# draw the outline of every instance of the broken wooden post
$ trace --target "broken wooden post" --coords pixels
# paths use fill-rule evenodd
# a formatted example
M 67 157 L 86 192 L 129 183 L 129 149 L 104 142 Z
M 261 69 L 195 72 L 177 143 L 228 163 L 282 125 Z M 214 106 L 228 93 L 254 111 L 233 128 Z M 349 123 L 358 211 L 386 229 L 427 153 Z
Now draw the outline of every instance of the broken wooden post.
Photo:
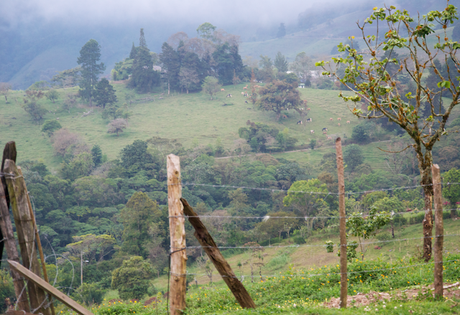
M 221 253 L 213 239 L 206 228 L 192 208 L 185 199 L 181 198 L 184 209 L 184 213 L 188 218 L 189 222 L 191 223 L 195 230 L 194 234 L 208 256 L 210 260 L 214 265 L 242 308 L 255 308 L 256 306 L 251 297 L 243 285 L 238 279 L 232 270 L 230 266 Z
M 8 260 L 8 262 L 11 268 L 14 269 L 28 279 L 30 280 L 29 285 L 32 284 L 38 287 L 42 290 L 46 291 L 74 311 L 81 315 L 92 315 L 94 314 L 76 302 L 66 295 L 55 288 L 47 282 L 28 269 L 16 262 Z
M 347 250 L 346 227 L 345 195 L 344 176 L 344 171 L 342 149 L 341 139 L 339 136 L 336 140 L 336 155 L 338 178 L 339 206 L 340 226 L 339 224 L 340 232 L 340 268 L 341 278 L 340 283 L 341 287 L 340 294 L 340 308 L 347 308 Z
M 10 217 L 9 208 L 9 198 L 7 198 L 6 182 L 3 176 L 1 176 L 0 187 L 0 228 L 3 232 L 4 242 L 8 259 L 19 263 L 19 257 L 13 232 L 12 222 Z M 13 280 L 16 298 L 18 299 L 17 305 L 19 310 L 29 312 L 30 310 L 27 294 L 24 290 L 24 282 L 20 274 L 10 268 L 10 273 Z M 4 153 L 2 161 L 9 159 L 15 161 L 16 157 L 15 142 L 8 142 L 5 147 Z M 1 171 L 3 174 L 3 161 Z M 0 254 L 1 256 L 1 249 Z
M 37 246 L 40 257 L 41 263 L 44 279 L 46 281 L 49 283 L 49 280 L 46 268 L 45 260 L 41 243 L 41 239 L 40 238 L 39 233 L 36 222 L 35 217 L 32 206 L 30 200 L 29 194 L 27 190 L 26 185 L 24 185 L 25 192 L 24 190 L 24 192 L 27 198 L 28 205 L 30 214 L 34 228 L 35 235 L 36 241 Z M 49 299 L 50 307 L 52 315 L 55 315 L 55 310 L 52 301 L 51 297 L 49 297 Z M 22 170 L 19 166 L 18 169 L 20 176 L 23 176 Z
M 13 160 L 5 159 L 4 170 L 9 196 L 16 227 L 23 265 L 39 276 L 41 275 L 40 265 L 39 264 L 35 244 L 35 231 L 33 221 L 30 212 L 26 191 L 25 182 Z M 30 282 L 28 288 L 30 303 L 32 312 L 37 312 L 46 315 L 50 315 L 49 307 L 45 304 L 46 297 L 45 292 Z
M 435 216 L 435 232 L 434 255 L 434 290 L 435 298 L 441 299 L 443 296 L 443 258 L 442 254 L 443 248 L 443 237 L 444 233 L 443 224 L 442 192 L 440 169 L 437 164 L 432 164 L 433 188 L 434 194 Z
M 186 263 L 187 259 L 185 247 L 186 247 L 185 232 L 185 219 L 183 216 L 183 207 L 180 201 L 181 195 L 181 184 L 180 161 L 178 156 L 171 154 L 167 156 L 168 205 L 169 211 L 170 239 L 170 290 L 169 294 L 170 300 L 170 315 L 177 315 L 182 314 L 186 307 L 185 299 L 186 289 Z
M 13 141 L 9 141 L 5 146 L 3 153 L 2 161 L 1 165 L 0 172 L 3 172 L 5 159 L 10 159 L 16 161 L 17 151 L 16 153 L 15 142 Z M 9 201 L 5 178 L 2 176 L 0 176 L 0 180 L 4 188 L 6 201 L 8 207 L 9 209 Z M 0 227 L 0 240 L 2 240 L 7 237 L 6 236 L 6 231 L 2 229 L 1 225 Z M 4 244 L 5 243 L 0 241 L 0 267 L 1 265 L 2 257 L 4 245 Z

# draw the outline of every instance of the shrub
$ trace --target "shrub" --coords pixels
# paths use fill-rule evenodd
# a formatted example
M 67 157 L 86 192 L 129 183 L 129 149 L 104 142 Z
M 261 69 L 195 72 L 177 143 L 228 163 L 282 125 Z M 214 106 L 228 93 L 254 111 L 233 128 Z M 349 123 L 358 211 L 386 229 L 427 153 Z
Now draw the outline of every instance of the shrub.
M 306 242 L 304 238 L 299 236 L 300 237 L 294 237 L 294 239 L 293 239 L 295 244 L 305 244 Z
M 129 260 L 125 260 L 120 268 L 114 270 L 112 274 L 112 289 L 118 289 L 120 298 L 124 300 L 135 299 L 140 299 L 147 293 L 150 285 L 149 280 L 153 275 L 154 270 L 148 261 L 144 261 L 142 257 L 138 256 L 132 256 Z
M 85 146 L 83 141 L 80 136 L 76 133 L 71 132 L 66 129 L 60 129 L 53 133 L 52 140 L 54 150 L 56 155 L 64 156 L 67 155 L 75 155 L 80 152 L 85 151 Z
M 379 241 L 387 241 L 391 239 L 391 235 L 387 232 L 383 232 L 381 233 L 380 233 L 376 235 L 376 239 Z
M 394 220 L 394 224 L 397 225 L 403 225 L 407 224 L 408 219 L 403 216 L 399 214 L 397 215 L 395 215 L 393 219 Z
M 266 266 L 267 268 L 276 269 L 274 270 L 279 269 L 285 267 L 291 260 L 291 258 L 287 253 L 283 253 L 271 259 L 269 263 L 268 262 Z
M 62 128 L 61 124 L 56 120 L 49 120 L 45 122 L 42 128 L 42 132 L 48 133 L 46 134 L 49 136 L 51 136 L 54 132 L 55 131 Z
M 90 284 L 84 283 L 75 291 L 74 298 L 78 301 L 87 305 L 97 304 L 101 304 L 103 297 L 105 293 L 105 290 L 101 289 L 99 284 L 95 283 Z

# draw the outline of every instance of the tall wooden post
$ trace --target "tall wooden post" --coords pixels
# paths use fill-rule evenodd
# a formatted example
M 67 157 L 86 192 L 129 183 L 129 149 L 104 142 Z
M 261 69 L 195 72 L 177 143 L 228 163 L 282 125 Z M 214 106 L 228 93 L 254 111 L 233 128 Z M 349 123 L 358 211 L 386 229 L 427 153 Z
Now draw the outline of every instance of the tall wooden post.
M 340 230 L 340 267 L 341 279 L 340 308 L 347 308 L 347 250 L 346 227 L 345 195 L 344 176 L 343 156 L 342 151 L 341 137 L 336 139 L 336 155 L 337 161 L 338 183 L 339 200 Z
M 442 192 L 440 169 L 437 164 L 432 164 L 433 188 L 434 195 L 435 215 L 435 232 L 434 255 L 434 292 L 436 298 L 443 298 L 443 258 L 442 254 L 443 248 L 443 237 L 444 233 L 443 224 Z
M 23 265 L 37 275 L 41 277 L 41 272 L 35 245 L 35 230 L 29 207 L 27 192 L 24 179 L 15 164 L 14 161 L 7 159 L 4 166 L 4 172 L 11 175 L 6 177 L 6 181 L 10 200 L 16 227 Z M 33 283 L 29 283 L 28 289 L 31 308 L 34 313 L 41 313 L 44 315 L 49 315 L 50 312 L 46 302 L 46 296 L 44 291 Z
M 4 241 L 7 255 L 9 260 L 19 263 L 19 257 L 13 232 L 12 222 L 10 217 L 9 208 L 9 199 L 7 196 L 6 180 L 1 176 L 0 187 L 0 227 L 3 232 Z M 24 282 L 22 277 L 17 271 L 10 269 L 11 278 L 12 276 L 16 296 L 18 300 L 18 309 L 22 311 L 30 312 L 27 294 L 24 290 Z M 5 147 L 4 153 L 2 161 L 7 159 L 16 160 L 16 151 L 14 142 L 8 142 Z M 3 167 L 1 169 L 3 173 Z
M 186 245 L 185 234 L 185 219 L 183 211 L 183 206 L 180 200 L 181 196 L 181 184 L 180 161 L 179 157 L 172 154 L 167 156 L 167 172 L 168 194 L 169 221 L 170 229 L 170 271 L 171 275 L 170 280 L 170 290 L 169 294 L 170 302 L 170 315 L 177 315 L 182 314 L 186 306 L 185 302 L 186 284 L 186 262 L 187 258 L 185 249 Z

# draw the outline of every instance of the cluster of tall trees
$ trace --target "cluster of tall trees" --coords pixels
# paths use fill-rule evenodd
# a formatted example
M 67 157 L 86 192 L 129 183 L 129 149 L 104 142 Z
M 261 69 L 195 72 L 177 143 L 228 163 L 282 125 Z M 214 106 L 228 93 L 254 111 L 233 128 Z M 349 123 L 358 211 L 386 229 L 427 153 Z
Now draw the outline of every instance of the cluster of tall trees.
M 242 78 L 243 74 L 243 63 L 238 50 L 238 40 L 233 36 L 214 29 L 216 28 L 209 23 L 205 23 L 197 29 L 198 37 L 194 38 L 190 38 L 184 33 L 178 33 L 171 36 L 162 46 L 162 51 L 160 55 L 160 60 L 165 79 L 168 89 L 169 94 L 171 90 L 196 91 L 200 90 L 205 78 L 211 76 L 218 78 L 219 82 L 224 85 L 232 84 L 235 77 Z
M 238 49 L 239 38 L 215 27 L 209 23 L 204 23 L 198 27 L 197 32 L 198 37 L 190 38 L 183 31 L 172 35 L 163 45 L 160 54 L 150 52 L 147 46 L 143 29 L 142 28 L 138 47 L 133 45 L 129 57 L 116 65 L 112 73 L 114 80 L 129 78 L 129 86 L 141 93 L 150 92 L 154 87 L 164 83 L 169 93 L 176 91 L 188 92 L 200 90 L 205 78 L 209 76 L 216 77 L 222 85 L 231 84 L 249 74 L 244 72 L 243 62 Z

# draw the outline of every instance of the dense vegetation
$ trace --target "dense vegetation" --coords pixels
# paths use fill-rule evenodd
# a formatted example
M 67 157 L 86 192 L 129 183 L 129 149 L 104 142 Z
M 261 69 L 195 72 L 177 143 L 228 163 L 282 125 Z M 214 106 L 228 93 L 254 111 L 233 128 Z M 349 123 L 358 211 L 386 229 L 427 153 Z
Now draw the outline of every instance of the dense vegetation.
M 389 219 L 377 224 L 365 235 L 358 231 L 350 219 L 349 236 L 367 238 L 380 237 L 382 241 L 395 239 L 395 226 L 406 228 L 422 222 L 424 205 L 422 187 L 390 190 L 394 188 L 417 185 L 421 175 L 410 150 L 395 154 L 374 150 L 377 142 L 384 142 L 388 151 L 400 151 L 410 143 L 408 136 L 402 136 L 395 125 L 384 120 L 346 122 L 351 116 L 329 99 L 339 87 L 338 82 L 328 78 L 316 78 L 311 74 L 311 59 L 301 52 L 289 66 L 293 73 L 286 73 L 287 61 L 281 53 L 273 61 L 267 56 L 262 56 L 259 65 L 243 66 L 236 36 L 217 31 L 214 26 L 207 23 L 200 26 L 197 38 L 189 38 L 183 33 L 173 34 L 158 55 L 148 49 L 142 28 L 138 46 L 133 45 L 129 57 L 118 63 L 112 71 L 112 82 L 97 77 L 103 67 L 99 62 L 100 46 L 95 40 L 88 41 L 80 52 L 81 67 L 60 73 L 51 82 L 34 84 L 26 91 L 7 91 L 0 103 L 6 113 L 2 120 L 6 132 L 13 130 L 12 121 L 20 119 L 35 133 L 42 131 L 41 140 L 48 153 L 28 151 L 28 156 L 50 156 L 52 145 L 53 159 L 42 160 L 29 158 L 19 160 L 30 193 L 50 269 L 60 271 L 56 286 L 75 289 L 71 296 L 87 304 L 100 304 L 108 290 L 117 290 L 116 296 L 124 300 L 153 296 L 166 287 L 151 279 L 167 275 L 169 245 L 166 173 L 166 154 L 180 155 L 184 197 L 200 215 L 216 215 L 206 223 L 217 243 L 232 246 L 270 245 L 283 242 L 300 245 L 314 240 L 313 236 L 326 231 L 336 232 L 338 211 L 336 157 L 332 149 L 327 148 L 329 136 L 343 136 L 346 170 L 347 210 L 358 222 L 365 214 L 385 213 Z M 296 312 L 294 304 L 311 307 L 338 294 L 338 267 L 331 265 L 319 270 L 323 278 L 312 277 L 315 272 L 287 269 L 291 254 L 287 252 L 266 264 L 269 270 L 283 270 L 287 276 L 281 279 L 269 277 L 248 286 L 268 313 L 283 307 Z M 353 262 L 351 270 L 391 268 L 378 275 L 367 272 L 351 280 L 350 291 L 389 290 L 430 283 L 428 264 L 419 273 L 395 268 L 417 263 L 414 253 L 401 262 L 369 261 L 365 247 L 360 246 L 362 262 Z M 455 109 L 446 126 L 447 137 L 442 138 L 433 149 L 433 160 L 440 164 L 445 179 L 451 183 L 460 183 L 459 116 Z M 231 313 L 235 307 L 228 292 L 219 287 L 204 291 L 190 288 L 188 304 L 199 313 L 222 311 Z M 200 134 L 211 134 L 212 141 L 200 143 L 192 138 L 189 127 L 178 127 L 173 135 L 162 131 L 161 121 L 185 120 L 195 109 L 208 125 L 197 123 Z M 443 189 L 446 208 L 451 210 L 444 218 L 457 219 L 460 202 L 460 185 L 446 185 Z M 187 254 L 191 265 L 206 272 L 212 283 L 212 267 L 199 250 L 189 250 Z M 98 314 L 115 314 L 141 310 L 143 306 L 118 302 L 98 308 Z M 458 280 L 456 256 L 452 254 L 446 267 L 446 280 Z M 263 255 L 255 250 L 250 259 L 251 273 L 263 271 Z M 2 297 L 12 295 L 11 278 L 1 270 Z M 224 302 L 202 303 L 203 297 L 218 295 L 227 297 Z M 399 79 L 403 93 L 414 91 L 403 74 Z M 128 139 L 131 125 L 144 125 L 146 129 Z M 187 224 L 187 245 L 197 245 L 191 226 Z M 427 73 L 426 83 L 437 89 L 433 73 Z M 291 150 L 307 150 L 302 158 L 293 158 Z M 74 122 L 78 116 L 92 119 L 89 124 Z M 74 272 L 83 274 L 83 284 L 75 283 Z M 226 142 L 215 136 L 219 129 L 225 130 Z M 447 75 L 449 65 L 439 62 L 439 69 Z M 230 110 L 241 115 L 230 124 Z M 99 128 L 108 123 L 111 137 Z M 258 219 L 244 220 L 230 216 L 252 216 Z M 237 249 L 224 253 L 229 256 L 241 254 Z M 217 95 L 219 106 L 206 94 Z M 312 119 L 309 130 L 305 130 L 306 118 Z M 392 236 L 381 231 L 391 226 Z M 298 90 L 299 82 L 311 88 Z M 273 293 L 265 297 L 262 292 L 268 289 Z M 208 84 L 214 84 L 213 93 L 209 93 Z M 152 124 L 158 112 L 163 116 Z M 38 135 L 27 134 L 27 141 Z M 147 310 L 153 314 L 160 308 Z

